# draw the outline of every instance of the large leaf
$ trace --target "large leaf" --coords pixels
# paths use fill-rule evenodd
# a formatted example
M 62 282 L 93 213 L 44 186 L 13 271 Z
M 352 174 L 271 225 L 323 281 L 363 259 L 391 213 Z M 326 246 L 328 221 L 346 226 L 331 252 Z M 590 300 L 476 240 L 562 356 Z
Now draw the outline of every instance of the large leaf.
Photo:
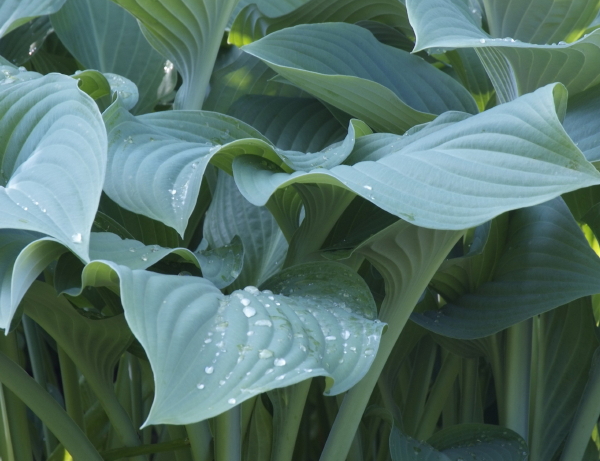
M 600 83 L 598 57 L 600 53 L 600 32 L 596 31 L 571 44 L 563 42 L 547 44 L 577 38 L 582 31 L 580 24 L 591 21 L 595 15 L 585 16 L 598 7 L 597 2 L 577 1 L 566 4 L 550 1 L 506 2 L 484 2 L 491 26 L 491 36 L 480 27 L 466 2 L 459 0 L 407 0 L 407 8 L 410 21 L 415 31 L 417 39 L 414 52 L 426 49 L 475 48 L 481 57 L 501 100 L 511 99 L 510 93 L 526 94 L 552 82 L 562 82 L 567 88 L 571 96 Z M 558 11 L 566 8 L 571 10 L 566 13 Z M 535 41 L 529 44 L 519 39 Z M 556 21 L 563 23 L 558 28 Z M 530 11 L 522 12 L 530 6 Z
M 376 130 L 403 133 L 412 126 L 432 120 L 438 114 L 451 110 L 456 110 L 473 113 L 479 112 L 472 97 L 459 83 L 416 56 L 378 42 L 370 32 L 358 26 L 342 23 L 323 24 L 302 25 L 272 33 L 258 41 L 242 47 L 244 51 L 261 59 L 286 79 L 322 100 L 364 121 Z
M 263 205 L 276 190 L 294 183 L 315 183 L 336 184 L 351 190 L 385 210 L 420 226 L 443 229 L 463 229 L 476 226 L 508 210 L 544 202 L 564 192 L 599 183 L 600 175 L 586 160 L 564 131 L 556 114 L 555 99 L 559 109 L 564 106 L 566 95 L 562 86 L 551 85 L 516 100 L 431 132 L 422 127 L 413 136 L 401 137 L 381 134 L 363 137 L 358 140 L 356 149 L 366 153 L 359 163 L 308 172 L 283 173 L 274 166 L 265 167 L 265 160 L 247 155 L 235 158 L 233 165 L 234 175 L 242 193 L 254 204 Z M 353 153 L 347 161 L 359 161 Z
M 87 68 L 121 75 L 133 81 L 138 87 L 140 98 L 133 112 L 142 113 L 151 111 L 158 101 L 173 90 L 176 82 L 176 75 L 171 66 L 165 64 L 165 58 L 153 49 L 143 35 L 135 19 L 127 12 L 109 0 L 68 0 L 60 10 L 52 16 L 52 25 L 61 40 L 75 58 Z
M 532 403 L 530 417 L 529 445 L 532 460 L 542 460 L 553 459 L 571 428 L 571 424 L 590 374 L 593 353 L 599 344 L 594 331 L 594 323 L 589 296 L 553 310 L 539 317 L 536 321 L 536 329 L 539 355 L 533 363 L 536 370 L 535 384 L 531 392 Z
M 22 65 L 30 59 L 42 45 L 46 37 L 51 31 L 51 25 L 48 16 L 42 16 L 31 21 L 19 27 L 8 34 L 0 40 L 0 55 L 16 65 Z
M 182 76 L 183 83 L 177 94 L 175 104 L 177 109 L 201 109 L 208 86 L 211 73 L 221 42 L 224 30 L 233 9 L 240 0 L 114 0 L 137 18 L 147 39 L 160 53 L 171 61 Z
M 294 168 L 304 169 L 333 166 L 345 160 L 352 151 L 356 138 L 371 131 L 362 121 L 351 120 L 347 137 L 341 142 L 335 143 L 321 151 L 308 154 L 296 151 L 287 151 L 274 146 L 256 130 L 234 118 L 212 112 L 192 111 L 169 111 L 135 117 L 116 105 L 104 113 L 109 139 L 108 166 L 104 190 L 110 198 L 126 209 L 162 222 L 174 228 L 182 236 L 195 206 L 204 172 L 210 161 L 229 172 L 233 158 L 243 154 L 254 154 L 265 158 L 290 171 Z
M 277 74 L 260 60 L 246 53 L 241 52 L 238 48 L 233 47 L 229 52 L 233 56 L 228 59 L 232 60 L 214 71 L 211 77 L 211 90 L 204 104 L 203 109 L 224 113 L 230 113 L 231 107 L 237 100 L 246 95 L 263 95 L 293 97 L 299 97 L 306 94 L 295 86 L 273 80 Z
M 34 17 L 50 14 L 60 9 L 66 0 L 4 0 L 0 6 L 0 37 L 6 35 L 7 33 L 24 24 Z
M 375 320 L 376 308 L 366 284 L 350 269 L 336 263 L 317 263 L 288 269 L 266 283 L 264 292 L 249 286 L 226 297 L 208 281 L 201 278 L 163 275 L 99 262 L 87 266 L 91 270 L 112 272 L 109 266 L 119 273 L 122 299 L 128 324 L 148 354 L 155 377 L 155 399 L 146 424 L 184 424 L 198 421 L 217 415 L 253 396 L 271 389 L 287 386 L 315 376 L 329 377 L 328 394 L 337 394 L 348 389 L 361 379 L 368 370 L 376 353 L 384 324 Z
M 577 95 L 569 100 L 566 116 L 563 123 L 566 131 L 586 157 L 591 162 L 596 162 L 600 161 L 600 138 L 599 134 L 600 126 L 598 115 L 598 109 L 600 102 L 600 84 Z
M 8 332 L 21 318 L 13 318 L 22 299 L 29 287 L 49 263 L 66 251 L 65 247 L 52 239 L 44 238 L 39 234 L 32 232 L 8 229 L 1 229 L 0 234 L 0 277 L 2 289 L 0 291 L 0 328 Z
M 0 126 L 1 177 L 0 200 L 0 227 L 35 231 L 54 237 L 83 259 L 88 260 L 89 235 L 104 181 L 106 157 L 106 132 L 99 112 L 93 100 L 77 88 L 78 80 L 56 74 L 20 82 L 21 74 L 6 77 L 0 93 L 0 117 L 3 122 Z
M 223 247 L 237 236 L 240 238 L 244 249 L 242 270 L 234 286 L 236 288 L 242 288 L 249 285 L 260 285 L 283 266 L 288 246 L 287 242 L 277 223 L 267 208 L 252 205 L 240 194 L 232 177 L 222 172 L 219 175 L 213 200 L 207 212 L 204 224 L 204 236 L 212 247 Z
M 587 295 L 600 293 L 600 261 L 586 240 L 562 199 L 558 198 L 534 207 L 517 210 L 511 217 L 505 251 L 498 263 L 493 279 L 483 284 L 472 293 L 466 293 L 437 311 L 427 311 L 421 314 L 414 314 L 412 319 L 423 327 L 442 335 L 464 339 L 473 339 L 487 336 L 522 321 Z
M 240 47 L 257 40 L 275 31 L 300 24 L 336 22 L 346 22 L 352 24 L 362 20 L 372 20 L 393 26 L 410 30 L 406 9 L 402 2 L 395 0 L 311 0 L 287 14 L 271 17 L 262 12 L 259 5 L 251 4 L 241 10 L 232 24 L 228 42 Z
M 437 433 L 426 443 L 417 441 L 401 433 L 399 429 L 394 427 L 390 435 L 390 452 L 392 461 L 451 461 L 455 460 L 490 461 L 524 461 L 528 460 L 527 444 L 517 433 L 503 427 L 480 424 L 462 424 L 449 427 Z

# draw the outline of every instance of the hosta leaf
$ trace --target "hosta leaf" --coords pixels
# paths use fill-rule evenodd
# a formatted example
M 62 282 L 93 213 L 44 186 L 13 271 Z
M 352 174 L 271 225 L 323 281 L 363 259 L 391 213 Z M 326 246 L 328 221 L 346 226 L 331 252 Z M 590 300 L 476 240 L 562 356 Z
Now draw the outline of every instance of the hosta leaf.
M 553 310 L 535 319 L 538 345 L 541 352 L 535 361 L 536 375 L 535 386 L 531 393 L 533 401 L 530 419 L 529 445 L 532 459 L 552 459 L 561 446 L 571 427 L 572 421 L 589 377 L 593 354 L 598 345 L 594 329 L 594 321 L 589 297 L 585 297 Z
M 235 58 L 229 63 L 220 68 L 215 70 L 211 77 L 211 90 L 204 104 L 203 109 L 224 113 L 230 113 L 231 107 L 237 100 L 246 95 L 263 95 L 293 97 L 300 97 L 307 94 L 294 86 L 287 83 L 278 82 L 273 79 L 277 74 L 260 60 L 246 53 L 241 52 L 238 48 L 233 48 L 230 53 L 235 54 Z
M 5 0 L 0 6 L 0 38 L 16 28 L 26 23 L 34 17 L 50 14 L 60 9 L 66 0 Z
M 309 98 L 256 95 L 246 95 L 238 100 L 229 111 L 230 115 L 249 124 L 265 135 L 274 145 L 281 149 L 305 152 L 313 152 L 318 151 L 344 138 L 347 130 L 332 115 L 327 108 L 316 99 Z
M 222 289 L 232 284 L 238 277 L 243 269 L 244 261 L 244 249 L 242 241 L 239 236 L 235 236 L 230 243 L 216 248 L 199 248 L 195 253 L 202 270 L 202 276 L 212 282 L 218 288 Z
M 51 24 L 48 16 L 42 16 L 24 24 L 5 36 L 0 41 L 0 55 L 1 55 L 15 65 L 22 65 L 28 61 L 32 56 L 42 45 L 46 37 L 51 31 Z
M 326 376 L 329 380 L 329 395 L 345 391 L 365 375 L 376 353 L 383 327 L 382 323 L 375 320 L 376 308 L 367 286 L 351 269 L 335 263 L 317 263 L 288 269 L 266 283 L 276 294 L 250 287 L 225 296 L 207 280 L 195 277 L 168 276 L 109 264 L 119 274 L 122 300 L 128 324 L 148 354 L 155 377 L 155 400 L 146 424 L 166 423 L 185 424 L 212 417 L 253 396 L 268 390 L 293 384 L 314 376 Z
M 390 437 L 390 452 L 392 461 L 448 461 L 461 460 L 484 461 L 524 461 L 528 460 L 527 444 L 519 435 L 507 428 L 496 426 L 480 424 L 462 424 L 451 426 L 438 432 L 425 443 L 413 439 L 401 433 L 397 427 L 393 427 Z
M 340 185 L 374 203 L 386 211 L 420 226 L 443 229 L 463 229 L 476 226 L 508 210 L 543 202 L 564 192 L 599 183 L 600 175 L 585 159 L 564 131 L 556 115 L 555 96 L 560 108 L 564 103 L 564 87 L 551 85 L 517 99 L 420 137 L 423 128 L 415 133 L 416 139 L 412 144 L 409 136 L 405 143 L 390 135 L 375 135 L 374 139 L 385 144 L 376 146 L 386 154 L 373 161 L 362 161 L 351 166 L 345 165 L 308 172 L 283 173 L 273 166 L 266 168 L 262 159 L 247 155 L 235 158 L 233 165 L 234 175 L 241 192 L 255 205 L 264 205 L 275 190 L 296 183 L 320 183 Z M 363 137 L 364 143 L 369 142 L 369 137 Z
M 526 42 L 538 44 L 556 43 L 561 40 L 572 41 L 576 40 L 593 20 L 598 12 L 600 2 L 584 0 L 574 0 L 567 3 L 558 2 L 553 0 L 528 0 L 517 2 L 485 2 L 485 12 L 490 33 L 497 37 L 511 37 Z
M 462 339 L 473 339 L 487 336 L 533 316 L 540 314 L 587 295 L 600 293 L 600 283 L 597 276 L 600 270 L 600 261 L 586 240 L 562 199 L 558 198 L 540 205 L 515 211 L 510 219 L 506 249 L 499 261 L 492 281 L 482 284 L 474 293 L 467 293 L 437 311 L 430 311 L 413 315 L 413 320 L 422 326 L 439 334 Z
M 113 389 L 113 375 L 114 367 L 125 350 L 132 341 L 132 336 L 123 315 L 118 315 L 105 319 L 98 320 L 87 318 L 76 311 L 64 297 L 58 295 L 50 285 L 40 282 L 35 282 L 32 288 L 23 299 L 23 307 L 26 314 L 32 318 L 53 338 L 75 363 L 78 369 L 86 378 L 88 383 L 95 388 L 103 387 L 105 392 Z
M 378 42 L 370 32 L 358 26 L 342 23 L 302 25 L 272 33 L 258 41 L 242 47 L 244 51 L 259 58 L 289 81 L 318 98 L 364 121 L 376 130 L 401 133 L 418 124 L 433 120 L 437 114 L 452 110 L 474 113 L 478 111 L 474 100 L 459 83 L 416 56 Z
M 82 71 L 72 76 L 79 81 L 79 89 L 89 95 L 92 99 L 97 100 L 105 96 L 111 95 L 111 85 L 107 79 L 107 77 L 101 73 L 93 70 Z
M 212 248 L 224 247 L 237 236 L 240 240 L 244 250 L 243 257 L 243 266 L 239 277 L 235 283 L 233 288 L 242 288 L 248 285 L 259 285 L 280 269 L 284 261 L 288 246 L 287 242 L 277 223 L 267 208 L 252 205 L 240 194 L 232 177 L 221 172 L 218 177 L 217 187 L 214 193 L 213 200 L 207 212 L 204 223 L 204 236 Z
M 257 40 L 275 31 L 300 24 L 338 22 L 355 23 L 362 20 L 372 20 L 393 26 L 410 30 L 406 9 L 401 1 L 389 0 L 311 0 L 287 14 L 274 17 L 270 17 L 263 12 L 257 4 L 250 4 L 240 11 L 232 24 L 228 42 L 240 47 Z
M 223 32 L 233 9 L 239 0 L 198 0 L 194 1 L 184 0 L 114 0 L 137 18 L 147 39 L 160 53 L 171 61 L 182 76 L 183 83 L 177 94 L 175 104 L 177 109 L 201 109 L 205 96 L 213 66 L 222 38 Z
M 577 95 L 569 100 L 567 111 L 563 124 L 566 131 L 586 157 L 587 160 L 594 163 L 600 161 L 600 137 L 598 134 L 600 127 L 598 120 L 598 109 L 600 102 L 600 84 Z
M 101 72 L 117 74 L 133 81 L 139 90 L 140 100 L 133 110 L 134 113 L 142 113 L 151 111 L 158 101 L 174 89 L 176 81 L 176 74 L 171 66 L 165 64 L 166 59 L 154 50 L 143 35 L 135 19 L 125 10 L 109 0 L 68 0 L 60 10 L 52 16 L 52 24 L 58 36 L 74 57 L 88 69 L 95 69 Z
M 21 318 L 14 318 L 21 300 L 30 286 L 48 264 L 66 251 L 65 247 L 52 239 L 44 238 L 39 233 L 8 229 L 1 229 L 0 234 L 0 276 L 2 289 L 0 291 L 0 328 L 8 332 Z
M 106 157 L 106 132 L 96 105 L 92 99 L 78 89 L 78 82 L 70 77 L 54 74 L 19 82 L 19 76 L 7 77 L 9 83 L 2 86 L 0 93 L 0 135 L 1 169 L 0 208 L 3 212 L 0 218 L 0 227 L 35 231 L 54 237 L 83 259 L 88 260 L 89 235 L 104 181 Z
M 459 0 L 407 0 L 407 10 L 417 38 L 414 51 L 444 48 L 476 48 L 481 57 L 501 99 L 513 91 L 524 95 L 552 82 L 562 82 L 572 96 L 599 83 L 598 60 L 600 53 L 600 32 L 596 31 L 574 43 L 536 44 L 517 41 L 522 33 L 523 40 L 534 40 L 538 43 L 552 43 L 543 40 L 571 40 L 570 30 L 577 35 L 581 31 L 576 24 L 580 19 L 585 22 L 585 10 L 599 8 L 594 2 L 568 2 L 574 9 L 566 15 L 553 11 L 547 26 L 542 23 L 534 24 L 537 19 L 549 17 L 537 9 L 567 8 L 566 4 L 546 1 L 535 2 L 535 14 L 529 13 L 522 15 L 519 10 L 534 2 L 506 3 L 486 2 L 486 12 L 492 8 L 498 10 L 506 9 L 511 11 L 506 18 L 501 13 L 493 16 L 492 20 L 505 21 L 506 26 L 500 25 L 491 30 L 491 36 L 482 30 L 473 15 L 468 4 Z M 550 21 L 565 21 L 565 30 L 558 29 Z M 547 31 L 564 35 L 559 38 L 548 35 Z M 517 36 L 506 35 L 508 30 L 512 30 Z M 576 20 L 568 25 L 571 18 Z M 583 15 L 578 16 L 577 10 Z

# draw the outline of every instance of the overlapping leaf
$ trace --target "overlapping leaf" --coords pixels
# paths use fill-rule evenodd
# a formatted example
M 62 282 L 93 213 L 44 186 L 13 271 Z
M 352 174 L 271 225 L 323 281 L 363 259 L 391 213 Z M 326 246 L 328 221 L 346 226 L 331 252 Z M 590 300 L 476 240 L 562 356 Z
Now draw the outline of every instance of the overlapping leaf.
M 515 211 L 511 218 L 505 252 L 499 260 L 493 279 L 471 293 L 466 293 L 437 311 L 430 311 L 413 315 L 413 320 L 427 329 L 446 336 L 463 339 L 473 339 L 487 336 L 533 316 L 540 314 L 587 295 L 600 293 L 600 260 L 590 247 L 563 201 L 559 198 L 536 206 Z
M 114 279 L 115 270 L 120 279 L 121 295 L 128 324 L 148 355 L 155 375 L 155 400 L 146 424 L 166 423 L 183 424 L 198 421 L 217 415 L 253 396 L 271 389 L 287 386 L 314 376 L 330 377 L 328 394 L 344 392 L 364 376 L 376 354 L 384 323 L 376 321 L 376 308 L 367 286 L 352 270 L 336 263 L 321 263 L 299 266 L 283 272 L 267 282 L 261 291 L 252 286 L 225 296 L 207 280 L 201 278 L 163 275 L 95 261 L 86 268 L 90 275 L 94 272 L 100 276 L 86 281 L 103 283 Z
M 66 0 L 5 0 L 0 6 L 0 37 L 6 35 L 7 33 L 24 24 L 34 17 L 50 14 L 59 10 Z
M 415 125 L 433 120 L 434 116 L 450 110 L 478 113 L 477 107 L 472 97 L 459 83 L 416 56 L 378 42 L 370 32 L 358 26 L 342 23 L 302 25 L 272 33 L 258 41 L 242 47 L 244 51 L 258 57 L 292 83 L 322 100 L 364 121 L 377 131 L 402 133 Z
M 562 86 L 551 85 L 516 100 L 429 133 L 423 127 L 415 133 L 415 139 L 382 134 L 364 137 L 358 140 L 357 149 L 364 147 L 365 156 L 356 164 L 289 174 L 262 166 L 263 159 L 247 155 L 236 158 L 233 163 L 234 175 L 242 193 L 254 204 L 263 205 L 276 190 L 297 182 L 335 184 L 349 189 L 387 211 L 420 226 L 444 229 L 463 229 L 476 226 L 508 210 L 544 202 L 564 192 L 599 183 L 600 175 L 585 159 L 561 126 L 556 113 L 555 100 L 559 108 L 564 107 L 566 95 Z M 352 154 L 347 162 L 360 159 Z
M 437 433 L 426 443 L 412 439 L 401 433 L 399 429 L 394 427 L 390 435 L 390 452 L 392 461 L 447 461 L 467 459 L 474 461 L 526 461 L 528 457 L 527 445 L 519 435 L 509 429 L 497 426 L 478 424 L 463 424 L 461 425 L 451 426 Z
M 257 40 L 275 31 L 301 24 L 337 22 L 346 22 L 352 24 L 362 20 L 372 20 L 411 31 L 404 3 L 394 0 L 311 0 L 290 12 L 281 16 L 269 17 L 255 4 L 249 4 L 239 12 L 232 25 L 228 41 L 239 47 Z
M 407 0 L 407 10 L 417 38 L 414 51 L 429 49 L 475 48 L 483 61 L 501 100 L 509 100 L 516 95 L 528 93 L 552 82 L 562 82 L 567 88 L 570 95 L 574 95 L 599 83 L 600 32 L 595 31 L 573 43 L 559 42 L 576 38 L 581 31 L 580 25 L 591 21 L 595 15 L 590 12 L 599 7 L 593 2 L 569 2 L 569 14 L 562 14 L 557 10 L 568 7 L 556 2 L 535 2 L 538 6 L 530 5 L 534 9 L 522 14 L 519 10 L 526 9 L 532 2 L 510 2 L 502 5 L 492 2 L 486 3 L 486 12 L 490 13 L 491 37 L 479 26 L 467 3 L 457 0 Z M 549 15 L 538 12 L 539 7 L 546 11 Z M 553 21 L 563 22 L 560 28 Z M 533 40 L 530 44 L 518 40 Z
M 2 187 L 0 191 L 0 228 L 22 229 L 43 233 L 55 238 L 83 259 L 87 261 L 90 231 L 101 192 L 104 179 L 106 156 L 106 132 L 99 112 L 93 100 L 77 88 L 78 81 L 69 77 L 55 74 L 36 78 L 20 82 L 20 75 L 6 77 L 5 84 L 0 91 L 0 149 L 2 153 L 0 173 Z
M 352 121 L 345 140 L 316 153 L 306 154 L 276 148 L 258 131 L 238 120 L 217 113 L 194 111 L 172 111 L 145 115 L 135 118 L 117 105 L 103 114 L 109 135 L 109 150 L 106 182 L 103 188 L 108 196 L 124 208 L 160 221 L 174 228 L 182 235 L 196 203 L 204 171 L 210 161 L 227 171 L 231 171 L 231 163 L 234 157 L 244 154 L 253 154 L 265 158 L 290 171 L 290 165 L 299 168 L 310 168 L 341 163 L 351 152 L 356 138 L 370 131 L 361 121 Z
M 140 21 L 144 34 L 153 47 L 172 62 L 183 78 L 183 85 L 178 91 L 175 103 L 178 109 L 201 109 L 204 100 L 213 66 L 222 38 L 222 34 L 233 9 L 240 0 L 113 0 L 122 6 Z
M 72 55 L 88 69 L 95 69 L 102 72 L 118 74 L 133 81 L 139 89 L 140 99 L 133 112 L 142 113 L 151 111 L 158 101 L 174 89 L 176 81 L 176 74 L 172 67 L 165 63 L 166 59 L 154 50 L 143 35 L 135 19 L 126 11 L 109 0 L 68 0 L 60 10 L 52 16 L 52 25 L 64 45 L 68 48 Z

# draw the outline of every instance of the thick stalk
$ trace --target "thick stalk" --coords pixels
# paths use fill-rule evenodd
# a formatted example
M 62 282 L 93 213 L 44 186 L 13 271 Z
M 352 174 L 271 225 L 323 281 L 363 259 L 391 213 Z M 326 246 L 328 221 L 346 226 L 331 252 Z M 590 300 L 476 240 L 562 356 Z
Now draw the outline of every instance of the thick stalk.
M 68 355 L 64 351 L 60 346 L 57 346 L 59 359 L 63 392 L 67 414 L 71 417 L 80 428 L 85 431 L 84 415 L 79 383 L 79 375 L 75 365 Z
M 384 278 L 386 286 L 386 296 L 380 309 L 380 319 L 388 324 L 388 329 L 382 337 L 379 349 L 371 368 L 364 378 L 347 393 L 332 428 L 321 456 L 321 461 L 344 461 L 372 392 L 391 352 L 402 330 L 425 288 L 451 249 L 463 233 L 455 231 L 439 231 L 415 227 L 401 220 L 375 236 L 358 250 L 372 262 Z
M 411 380 L 408 392 L 409 398 L 405 405 L 403 415 L 404 432 L 410 436 L 414 436 L 423 412 L 428 392 L 434 365 L 437 347 L 430 335 L 423 337 L 417 346 L 415 365 L 411 374 Z
M 503 425 L 513 430 L 523 437 L 526 442 L 528 438 L 530 389 L 530 378 L 532 343 L 532 320 L 530 319 L 508 328 L 506 338 L 505 399 L 506 420 Z
M 188 435 L 193 461 L 210 461 L 212 458 L 212 452 L 210 443 L 212 438 L 207 420 L 193 424 L 189 424 L 185 426 Z
M 46 389 L 47 379 L 42 356 L 41 346 L 38 333 L 35 322 L 24 314 L 22 320 L 27 346 L 28 353 L 34 378 L 42 387 Z M 52 453 L 58 443 L 45 424 L 42 424 L 42 429 L 46 451 L 47 454 Z
M 462 359 L 461 382 L 461 396 L 460 419 L 460 423 L 470 423 L 475 422 L 475 416 L 477 397 L 477 392 L 478 388 L 477 384 L 478 380 L 478 359 L 474 358 L 468 359 Z
M 241 404 L 228 411 L 219 415 L 215 419 L 215 461 L 241 461 L 242 442 L 241 439 Z
M 19 366 L 4 354 L 0 352 L 0 382 L 8 388 L 28 406 L 48 427 L 68 451 L 75 460 L 102 461 L 102 458 L 85 435 L 77 425 L 54 399 L 32 378 Z
M 424 409 L 423 413 L 415 438 L 418 440 L 426 440 L 433 435 L 438 421 L 450 393 L 454 389 L 453 385 L 460 370 L 461 358 L 449 352 L 445 357 Z
M 0 385 L 0 409 L 1 413 L 0 426 L 0 459 L 7 461 L 14 461 L 14 455 L 10 430 L 9 418 L 4 395 L 8 390 Z
M 27 414 L 27 410 L 20 395 L 7 385 L 4 391 L 4 405 L 3 412 L 5 411 L 7 420 L 6 431 L 10 438 L 10 442 L 12 446 L 12 453 L 14 461 L 33 461 Z M 12 333 L 6 336 L 0 331 L 0 351 L 5 355 L 6 359 L 10 361 L 21 370 L 23 369 L 18 365 L 21 361 L 20 354 L 15 333 Z M 0 382 L 3 382 L 3 373 L 0 369 Z
M 292 386 L 271 391 L 269 396 L 276 395 L 278 405 L 274 405 L 274 418 L 273 422 L 274 438 L 271 457 L 271 461 L 291 461 L 293 456 L 296 440 L 306 401 L 312 380 L 308 379 Z
M 176 425 L 167 425 L 166 427 L 170 440 L 179 440 L 187 438 L 187 432 L 184 426 Z M 171 454 L 171 458 L 173 458 L 173 461 L 193 461 L 191 450 L 187 449 L 188 450 L 178 450 Z
M 578 461 L 582 460 L 592 433 L 594 427 L 598 420 L 600 413 L 600 348 L 595 351 L 589 378 L 576 413 L 561 456 L 560 461 Z

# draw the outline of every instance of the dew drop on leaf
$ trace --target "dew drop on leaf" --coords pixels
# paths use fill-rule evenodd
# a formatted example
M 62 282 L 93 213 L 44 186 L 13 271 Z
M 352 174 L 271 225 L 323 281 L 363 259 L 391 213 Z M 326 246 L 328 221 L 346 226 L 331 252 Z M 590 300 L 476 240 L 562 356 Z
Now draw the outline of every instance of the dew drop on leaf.
M 214 370 L 214 367 L 210 366 L 206 366 L 208 367 L 205 367 L 205 373 L 208 374 L 212 374 Z
M 253 307 L 249 306 L 243 308 L 243 312 L 245 316 L 249 318 L 255 315 L 256 315 L 256 311 Z
M 82 235 L 81 233 L 77 233 L 72 235 L 71 239 L 73 243 L 78 243 L 78 244 L 82 242 Z
M 285 366 L 286 364 L 286 360 L 283 358 L 276 358 L 274 361 L 274 365 L 277 366 Z
M 264 359 L 269 358 L 273 356 L 273 352 L 271 350 L 265 349 L 259 351 L 259 358 Z

